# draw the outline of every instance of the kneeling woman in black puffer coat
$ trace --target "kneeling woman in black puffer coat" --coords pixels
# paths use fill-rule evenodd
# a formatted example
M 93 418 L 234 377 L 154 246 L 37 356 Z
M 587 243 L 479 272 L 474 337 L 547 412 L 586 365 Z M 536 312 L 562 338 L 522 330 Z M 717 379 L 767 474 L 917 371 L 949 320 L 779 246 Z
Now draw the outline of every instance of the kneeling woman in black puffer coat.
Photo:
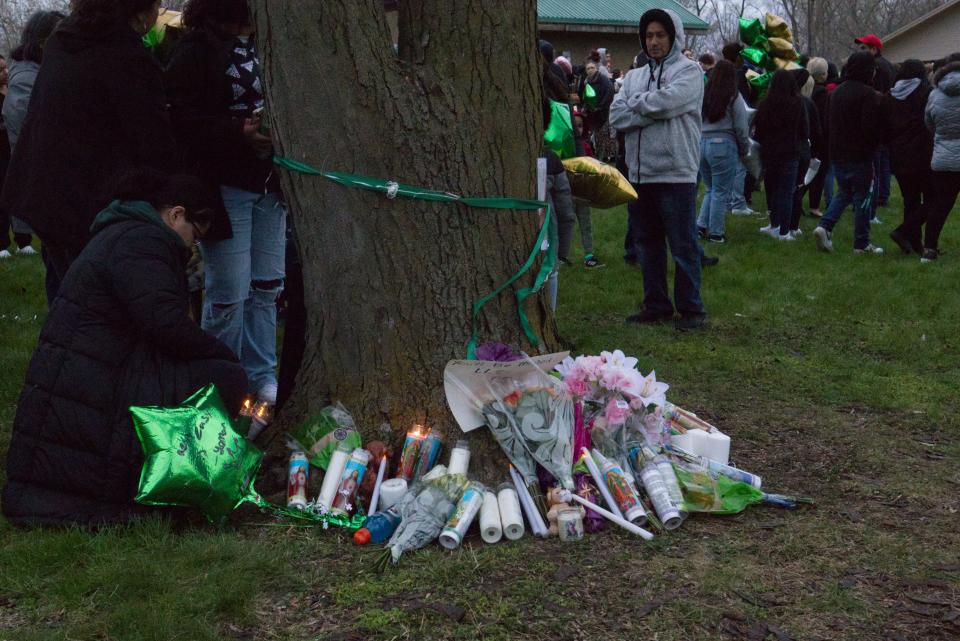
M 235 356 L 224 344 L 202 331 L 188 316 L 189 299 L 185 271 L 192 244 L 208 229 L 213 213 L 204 186 L 190 176 L 168 176 L 143 169 L 121 179 L 113 202 L 97 216 L 91 230 L 94 236 L 68 271 L 43 327 L 18 404 L 7 461 L 7 483 L 3 491 L 3 514 L 14 524 L 98 524 L 123 521 L 149 509 L 134 503 L 143 459 L 141 446 L 133 427 L 128 408 L 132 405 L 176 406 L 204 384 L 216 383 L 230 411 L 237 412 L 246 388 L 246 377 Z

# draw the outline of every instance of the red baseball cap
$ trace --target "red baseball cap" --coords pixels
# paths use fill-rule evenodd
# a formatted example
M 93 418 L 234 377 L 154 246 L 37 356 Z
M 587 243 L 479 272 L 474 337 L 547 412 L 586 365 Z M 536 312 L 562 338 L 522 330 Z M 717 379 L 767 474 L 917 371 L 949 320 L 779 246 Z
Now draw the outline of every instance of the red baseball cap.
M 882 40 L 877 36 L 873 34 L 868 34 L 868 35 L 855 39 L 855 43 L 859 44 L 863 44 L 877 49 L 882 51 L 883 45 Z

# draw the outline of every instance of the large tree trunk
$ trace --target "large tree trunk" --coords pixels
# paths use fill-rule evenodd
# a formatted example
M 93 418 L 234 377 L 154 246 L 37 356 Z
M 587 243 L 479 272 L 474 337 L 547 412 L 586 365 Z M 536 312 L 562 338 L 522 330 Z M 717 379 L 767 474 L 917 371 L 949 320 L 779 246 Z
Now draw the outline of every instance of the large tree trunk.
M 289 2 L 254 0 L 256 21 L 277 153 L 328 170 L 359 174 L 463 195 L 535 197 L 535 161 L 541 142 L 539 55 L 536 46 L 536 16 L 534 0 L 402 0 L 399 18 L 399 57 L 393 49 L 381 0 L 320 0 Z M 294 419 L 318 410 L 330 399 L 341 401 L 359 422 L 365 438 L 382 437 L 382 425 L 390 425 L 394 446 L 413 423 L 424 423 L 440 433 L 449 446 L 460 435 L 443 398 L 442 373 L 447 360 L 464 357 L 472 302 L 518 270 L 534 242 L 539 220 L 534 212 L 483 210 L 397 198 L 341 186 L 322 178 L 286 172 L 282 183 L 295 220 L 304 272 L 308 316 L 307 351 L 292 402 Z M 515 298 L 506 292 L 487 306 L 481 320 L 481 339 L 522 345 Z M 550 350 L 556 342 L 552 317 L 541 295 L 527 305 L 532 324 Z M 492 475 L 496 451 L 486 429 L 470 439 L 482 477 Z

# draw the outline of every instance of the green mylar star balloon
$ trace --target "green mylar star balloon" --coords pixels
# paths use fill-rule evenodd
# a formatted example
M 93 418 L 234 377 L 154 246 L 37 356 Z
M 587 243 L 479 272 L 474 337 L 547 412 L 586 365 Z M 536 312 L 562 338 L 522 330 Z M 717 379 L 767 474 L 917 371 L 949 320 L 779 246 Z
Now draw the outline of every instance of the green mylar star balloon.
M 241 503 L 247 500 L 257 503 L 261 501 L 253 488 L 253 481 L 264 453 L 236 431 L 216 387 L 211 384 L 199 390 L 176 408 L 130 406 L 135 429 L 144 449 L 145 458 L 136 501 L 148 505 L 193 507 L 198 509 L 213 522 L 222 522 Z

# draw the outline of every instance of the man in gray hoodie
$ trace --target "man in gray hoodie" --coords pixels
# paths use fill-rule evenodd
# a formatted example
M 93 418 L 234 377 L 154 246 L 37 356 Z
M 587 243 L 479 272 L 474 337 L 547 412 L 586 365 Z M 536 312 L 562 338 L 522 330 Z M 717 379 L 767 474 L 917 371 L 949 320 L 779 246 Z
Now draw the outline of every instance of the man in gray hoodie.
M 704 89 L 702 71 L 697 63 L 683 56 L 683 28 L 679 17 L 671 11 L 655 9 L 643 13 L 640 23 L 641 46 L 650 63 L 628 73 L 610 109 L 610 126 L 625 134 L 625 157 L 630 179 L 638 193 L 636 214 L 628 231 L 639 245 L 644 284 L 642 311 L 627 318 L 628 322 L 653 323 L 666 321 L 674 317 L 674 304 L 670 300 L 667 283 L 667 241 L 675 263 L 674 295 L 678 329 L 695 329 L 702 326 L 706 315 L 700 295 L 701 253 L 695 228 L 696 186 L 700 159 L 701 111 Z

